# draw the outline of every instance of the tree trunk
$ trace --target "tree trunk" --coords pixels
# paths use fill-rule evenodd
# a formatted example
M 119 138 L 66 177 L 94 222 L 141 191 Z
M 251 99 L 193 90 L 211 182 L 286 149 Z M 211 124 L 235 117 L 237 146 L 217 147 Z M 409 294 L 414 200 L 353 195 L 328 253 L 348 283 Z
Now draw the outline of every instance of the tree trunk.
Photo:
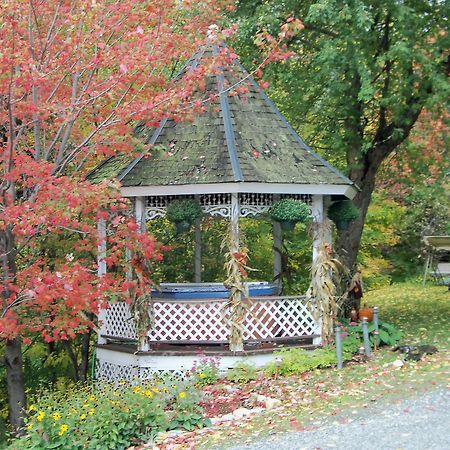
M 364 225 L 365 219 L 375 184 L 375 171 L 369 171 L 373 173 L 369 175 L 358 185 L 361 190 L 357 193 L 353 201 L 355 205 L 360 211 L 360 217 L 349 225 L 348 230 L 338 230 L 335 248 L 340 259 L 352 272 L 354 271 Z
M 72 345 L 72 341 L 68 341 L 66 340 L 62 342 L 71 361 L 73 369 L 73 373 L 74 375 L 73 377 L 75 382 L 79 382 L 79 367 L 77 357 L 73 349 Z
M 335 248 L 337 254 L 341 262 L 349 269 L 352 277 L 357 269 L 356 263 L 365 221 L 372 194 L 375 188 L 376 174 L 386 154 L 386 149 L 379 147 L 375 147 L 363 156 L 363 159 L 357 169 L 351 170 L 349 177 L 356 185 L 360 189 L 353 200 L 356 207 L 360 210 L 360 214 L 359 218 L 350 224 L 348 230 L 338 230 Z M 343 317 L 350 317 L 350 313 L 352 309 L 358 310 L 361 302 L 349 294 L 341 309 L 341 313 Z
M 24 425 L 24 411 L 26 406 L 25 399 L 25 392 L 23 366 L 21 348 L 21 339 L 18 337 L 14 339 L 5 340 L 5 359 L 10 423 L 15 433 L 19 434 Z M 9 227 L 5 229 L 0 231 L 0 248 L 1 278 L 2 288 L 1 286 L 2 315 L 6 312 L 11 294 L 9 284 L 15 282 L 17 269 L 15 260 L 16 254 L 14 235 Z
M 24 426 L 24 412 L 26 404 L 24 384 L 24 379 L 22 358 L 21 343 L 20 339 L 17 338 L 12 340 L 7 340 L 5 344 L 5 358 L 7 377 L 7 385 L 9 404 L 9 417 L 10 423 L 16 434 L 20 434 Z
M 82 335 L 81 354 L 80 376 L 80 380 L 87 381 L 89 368 L 90 345 L 91 329 L 87 333 Z

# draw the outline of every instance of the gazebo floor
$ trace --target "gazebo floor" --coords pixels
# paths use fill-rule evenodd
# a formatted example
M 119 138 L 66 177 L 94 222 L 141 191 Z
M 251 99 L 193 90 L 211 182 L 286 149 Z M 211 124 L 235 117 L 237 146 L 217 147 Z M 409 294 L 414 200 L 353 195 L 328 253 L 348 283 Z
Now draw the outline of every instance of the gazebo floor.
M 241 356 L 272 353 L 285 348 L 299 347 L 307 349 L 313 349 L 317 347 L 313 343 L 313 337 L 277 341 L 257 342 L 244 343 L 244 351 L 238 353 L 230 351 L 228 344 L 224 343 L 187 344 L 183 343 L 150 343 L 151 351 L 137 351 L 136 343 L 111 342 L 101 345 L 97 345 L 98 348 L 126 353 L 152 356 L 161 355 L 173 356 L 192 355 L 197 355 L 237 356 Z

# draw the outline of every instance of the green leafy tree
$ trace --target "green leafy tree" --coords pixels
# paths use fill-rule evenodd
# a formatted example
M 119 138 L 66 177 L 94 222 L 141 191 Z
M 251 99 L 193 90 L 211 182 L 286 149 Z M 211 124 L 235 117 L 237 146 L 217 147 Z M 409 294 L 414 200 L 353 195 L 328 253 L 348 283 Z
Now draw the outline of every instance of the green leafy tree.
M 361 212 L 360 218 L 352 223 L 349 229 L 338 233 L 337 249 L 350 268 L 355 264 L 367 210 L 376 184 L 376 176 L 381 164 L 407 140 L 422 110 L 442 106 L 449 93 L 447 75 L 450 69 L 448 23 L 449 2 L 436 1 L 401 1 L 383 0 L 373 2 L 364 0 L 342 1 L 333 0 L 303 1 L 290 0 L 264 1 L 259 0 L 239 3 L 235 16 L 241 27 L 236 40 L 236 47 L 247 65 L 257 63 L 260 47 L 264 45 L 268 35 L 278 35 L 287 17 L 291 16 L 302 19 L 305 28 L 295 35 L 286 35 L 286 48 L 294 54 L 288 60 L 276 63 L 266 69 L 265 76 L 271 84 L 271 94 L 289 120 L 312 146 L 327 156 L 330 161 L 347 171 L 349 177 L 360 189 L 353 201 Z

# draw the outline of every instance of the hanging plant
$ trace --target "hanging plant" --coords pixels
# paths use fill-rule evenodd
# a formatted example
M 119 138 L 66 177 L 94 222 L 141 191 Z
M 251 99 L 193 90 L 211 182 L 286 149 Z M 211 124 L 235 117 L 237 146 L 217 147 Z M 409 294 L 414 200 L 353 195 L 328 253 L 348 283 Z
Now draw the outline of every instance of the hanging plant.
M 184 200 L 175 200 L 169 204 L 167 208 L 166 215 L 167 219 L 174 223 L 178 232 L 183 232 L 189 230 L 193 223 L 202 216 L 202 211 L 201 206 L 198 201 L 191 199 Z
M 305 222 L 311 218 L 311 211 L 308 205 L 300 200 L 288 198 L 277 201 L 274 203 L 269 212 L 271 218 L 275 221 L 279 222 L 282 228 L 286 230 L 292 230 L 297 222 Z
M 328 209 L 328 216 L 336 225 L 339 230 L 343 230 L 348 229 L 349 223 L 359 218 L 360 212 L 358 208 L 349 200 L 334 202 Z

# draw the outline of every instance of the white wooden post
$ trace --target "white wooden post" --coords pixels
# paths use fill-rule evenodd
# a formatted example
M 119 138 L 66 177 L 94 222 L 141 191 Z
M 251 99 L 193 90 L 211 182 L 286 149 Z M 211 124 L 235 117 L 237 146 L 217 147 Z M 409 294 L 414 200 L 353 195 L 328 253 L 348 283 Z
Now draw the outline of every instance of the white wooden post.
M 97 273 L 100 278 L 106 273 L 107 267 L 105 259 L 106 257 L 106 222 L 104 219 L 100 219 L 97 224 L 97 229 L 99 240 L 97 251 L 97 256 L 98 266 Z M 106 309 L 102 308 L 103 300 L 100 304 L 100 306 L 98 315 L 99 329 L 97 340 L 97 344 L 107 344 L 107 339 L 101 336 L 105 334 L 106 328 Z
M 238 252 L 240 243 L 239 232 L 239 217 L 240 211 L 239 198 L 237 193 L 232 193 L 231 196 L 231 219 L 230 217 L 231 223 L 231 252 Z
M 230 222 L 231 220 L 230 241 L 230 252 L 234 253 L 239 251 L 240 242 L 239 229 L 239 225 L 240 207 L 238 193 L 231 193 L 231 215 Z M 244 350 L 243 345 L 243 338 L 242 333 L 238 342 L 230 343 L 230 350 L 233 352 L 241 352 Z M 242 299 L 241 291 L 237 291 L 235 294 L 234 303 L 239 305 Z M 238 306 L 238 308 L 242 308 L 242 306 Z
M 135 197 L 135 219 L 140 228 L 140 233 L 146 232 L 145 208 L 145 197 Z M 146 352 L 150 350 L 148 335 L 143 343 L 139 338 L 137 344 L 137 350 Z
M 331 244 L 331 229 L 322 225 L 326 219 L 326 212 L 329 198 L 322 195 L 312 195 L 312 201 L 311 208 L 313 220 L 313 253 L 312 257 L 313 261 L 317 257 L 320 247 L 327 243 Z M 319 317 L 316 321 L 315 333 L 317 337 L 313 339 L 313 345 L 322 345 L 322 317 Z
M 135 219 L 137 223 L 140 227 L 141 232 L 145 232 L 145 197 L 136 197 L 135 200 Z
M 321 195 L 312 195 L 312 203 L 311 207 L 312 213 L 314 230 L 313 241 L 313 252 L 312 259 L 314 260 L 318 253 L 320 246 L 326 243 L 331 244 L 332 239 L 331 236 L 331 230 L 326 228 L 322 226 L 326 218 L 326 210 L 328 203 L 328 198 Z

